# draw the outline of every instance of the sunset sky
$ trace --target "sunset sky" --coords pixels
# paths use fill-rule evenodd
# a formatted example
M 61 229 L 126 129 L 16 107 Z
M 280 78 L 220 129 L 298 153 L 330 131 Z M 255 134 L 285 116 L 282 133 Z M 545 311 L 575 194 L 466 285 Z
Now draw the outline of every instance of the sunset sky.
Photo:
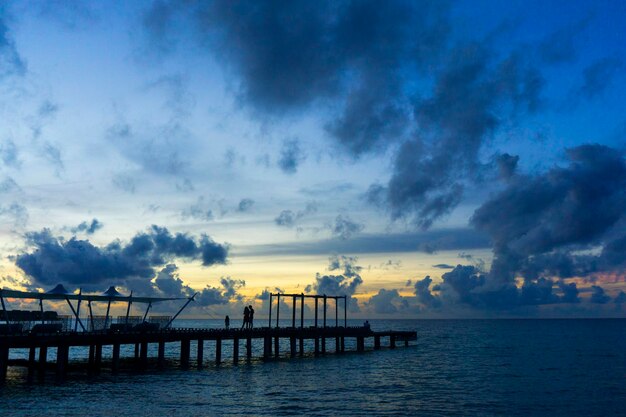
M 138 295 L 187 296 L 199 290 L 192 316 L 238 314 L 245 303 L 261 306 L 268 292 L 349 294 L 352 317 L 624 317 L 626 310 L 626 5 L 624 1 L 309 1 L 174 1 L 2 1 L 0 21 L 0 287 L 43 292 L 62 282 L 68 289 L 101 292 L 111 285 Z

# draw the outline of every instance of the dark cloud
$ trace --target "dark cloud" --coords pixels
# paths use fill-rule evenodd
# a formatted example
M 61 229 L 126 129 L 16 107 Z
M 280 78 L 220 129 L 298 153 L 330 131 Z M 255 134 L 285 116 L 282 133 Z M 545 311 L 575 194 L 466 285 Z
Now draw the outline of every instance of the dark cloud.
M 414 287 L 416 297 L 418 302 L 423 305 L 430 308 L 437 308 L 441 306 L 441 301 L 431 293 L 430 288 L 432 281 L 431 277 L 427 275 L 424 279 L 420 280 L 416 280 Z
M 453 269 L 454 267 L 453 265 L 445 264 L 434 264 L 436 265 L 432 265 L 432 267 L 440 269 Z
M 176 259 L 190 260 L 201 260 L 203 266 L 226 263 L 228 247 L 214 242 L 210 237 L 203 235 L 198 239 L 183 233 L 171 234 L 165 227 L 153 226 L 145 232 L 138 233 L 127 244 L 116 240 L 103 247 L 96 246 L 87 240 L 80 240 L 74 237 L 68 240 L 52 236 L 50 230 L 45 229 L 40 232 L 31 232 L 26 234 L 27 242 L 34 250 L 15 256 L 15 263 L 36 285 L 47 286 L 61 282 L 73 285 L 94 286 L 100 287 L 105 283 L 123 285 L 132 282 L 140 281 L 149 287 L 149 282 L 155 275 L 155 268 L 163 266 Z
M 331 272 L 338 271 L 342 273 L 338 275 L 323 275 L 319 273 L 316 274 L 315 283 L 305 286 L 305 292 L 309 293 L 313 292 L 317 294 L 336 295 L 344 295 L 348 296 L 348 307 L 353 311 L 358 311 L 358 304 L 356 298 L 352 297 L 363 282 L 359 272 L 363 269 L 357 264 L 358 258 L 354 257 L 340 256 L 334 255 L 329 258 L 329 265 L 328 270 Z
M 335 220 L 331 227 L 331 232 L 334 236 L 345 240 L 350 238 L 354 235 L 359 233 L 363 230 L 365 226 L 363 224 L 352 221 L 349 217 L 340 215 L 338 215 Z
M 407 300 L 399 294 L 397 289 L 388 290 L 383 288 L 376 294 L 372 296 L 366 304 L 372 311 L 378 314 L 394 314 L 407 309 L 409 305 Z
M 297 171 L 298 167 L 306 158 L 297 140 L 288 140 L 283 143 L 278 161 L 278 165 L 283 172 L 289 174 L 293 174 Z
M 251 210 L 255 202 L 251 199 L 249 198 L 245 198 L 241 200 L 240 201 L 237 207 L 237 211 L 240 212 L 247 212 Z
M 85 222 L 87 221 L 82 222 L 76 227 L 70 229 L 71 233 L 76 233 L 83 232 L 89 235 L 95 234 L 94 233 L 103 227 L 103 224 L 95 218 L 90 222 Z
M 605 304 L 609 302 L 611 299 L 608 295 L 605 294 L 605 290 L 601 287 L 596 285 L 592 285 L 594 286 L 591 286 L 592 293 L 589 299 L 591 303 L 601 304 Z
M 576 39 L 587 27 L 590 21 L 589 16 L 579 22 L 563 27 L 553 32 L 540 43 L 538 47 L 538 51 L 540 56 L 545 63 L 552 64 L 571 63 L 577 59 L 577 52 Z
M 495 279 L 510 282 L 516 274 L 521 273 L 527 277 L 536 278 L 543 272 L 564 277 L 587 274 L 601 265 L 592 265 L 594 260 L 603 264 L 604 269 L 610 267 L 613 249 L 620 246 L 620 240 L 614 240 L 608 234 L 626 214 L 626 161 L 619 151 L 600 145 L 585 145 L 567 150 L 570 165 L 564 168 L 556 167 L 543 174 L 530 177 L 523 177 L 511 182 L 507 188 L 477 209 L 470 221 L 474 226 L 490 235 L 494 245 L 494 259 L 491 274 Z M 574 255 L 574 250 L 591 249 L 605 244 L 605 252 L 599 257 Z
M 603 94 L 609 87 L 615 78 L 619 73 L 624 71 L 624 64 L 622 60 L 615 58 L 603 58 L 586 67 L 583 72 L 583 83 L 579 91 L 582 96 L 588 99 L 592 99 Z

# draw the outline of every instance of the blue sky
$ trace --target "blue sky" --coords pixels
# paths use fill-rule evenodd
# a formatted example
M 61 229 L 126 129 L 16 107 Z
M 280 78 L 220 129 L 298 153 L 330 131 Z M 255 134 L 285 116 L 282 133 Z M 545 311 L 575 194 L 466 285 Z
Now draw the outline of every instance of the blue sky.
M 262 305 L 267 291 L 338 293 L 353 296 L 353 314 L 362 317 L 532 317 L 624 316 L 626 256 L 626 120 L 622 106 L 626 90 L 626 7 L 622 1 L 588 2 L 138 2 L 21 1 L 3 3 L 0 13 L 0 194 L 0 280 L 3 287 L 44 290 L 61 281 L 70 289 L 103 290 L 114 283 L 124 291 L 177 295 L 202 291 L 193 315 L 236 313 L 246 304 Z

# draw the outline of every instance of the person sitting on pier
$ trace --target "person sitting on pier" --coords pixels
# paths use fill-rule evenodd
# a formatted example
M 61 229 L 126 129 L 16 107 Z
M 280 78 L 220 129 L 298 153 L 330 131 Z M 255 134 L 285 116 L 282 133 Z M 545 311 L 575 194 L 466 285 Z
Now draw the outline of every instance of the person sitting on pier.
M 250 329 L 253 328 L 254 310 L 251 304 L 249 307 L 249 319 L 248 324 Z
M 228 331 L 230 324 L 230 319 L 228 315 L 226 315 L 225 318 L 225 327 Z
M 249 320 L 249 308 L 246 306 L 244 309 L 243 319 L 243 323 L 241 329 L 248 328 Z
M 366 330 L 370 330 L 370 324 L 368 320 L 367 319 L 364 323 L 364 325 L 363 325 Z

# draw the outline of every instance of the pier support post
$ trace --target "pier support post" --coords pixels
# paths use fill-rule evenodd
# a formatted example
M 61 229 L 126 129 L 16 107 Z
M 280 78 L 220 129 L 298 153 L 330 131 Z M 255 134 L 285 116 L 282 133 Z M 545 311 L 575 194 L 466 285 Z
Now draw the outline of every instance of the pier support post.
M 0 346 L 0 384 L 5 383 L 8 368 L 9 354 L 9 348 L 6 346 Z
M 339 353 L 341 349 L 340 346 L 340 340 L 339 336 L 336 336 L 335 339 L 335 353 Z
M 345 351 L 345 336 L 341 336 L 340 338 L 341 350 L 340 348 L 341 353 L 344 353 Z
M 296 356 L 297 352 L 296 351 L 296 340 L 295 336 L 291 336 L 293 337 L 290 337 L 290 353 L 292 358 Z
M 200 369 L 203 367 L 204 344 L 204 339 L 198 339 L 197 342 L 197 368 Z
M 278 358 L 279 356 L 279 336 L 276 336 L 274 340 L 274 354 L 275 358 Z
M 216 356 L 215 361 L 217 366 L 218 365 L 221 363 L 222 349 L 222 339 L 220 338 L 219 337 L 216 341 Z
M 57 382 L 63 381 L 66 375 L 67 366 L 69 355 L 69 346 L 65 345 L 61 345 L 57 347 L 56 372 L 56 378 Z
M 114 374 L 118 373 L 119 369 L 120 346 L 120 344 L 119 343 L 115 343 L 113 346 L 112 351 L 112 356 L 111 369 Z
M 134 357 L 136 363 L 139 359 L 140 351 L 140 347 L 139 343 L 135 343 L 134 352 Z
M 251 337 L 247 337 L 246 340 L 246 357 L 247 361 L 250 361 L 252 356 L 252 342 Z
M 321 338 L 321 353 L 324 354 L 326 353 L 326 338 L 327 337 L 323 336 Z
M 47 346 L 41 346 L 39 349 L 39 376 L 42 377 L 44 376 L 46 367 L 47 357 Z
M 273 337 L 265 335 L 267 336 L 264 336 L 264 346 L 263 355 L 264 359 L 268 359 L 271 357 L 272 351 L 272 338 Z
M 180 363 L 181 367 L 186 368 L 189 366 L 190 350 L 190 339 L 182 339 L 181 341 L 180 356 Z
M 239 359 L 239 338 L 235 337 L 233 340 L 233 363 L 236 364 L 238 363 Z
M 303 356 L 304 352 L 304 338 L 302 335 L 299 339 L 299 356 Z
M 158 366 L 159 368 L 163 368 L 165 364 L 165 342 L 163 341 L 159 341 L 158 346 Z
M 148 355 L 148 344 L 145 340 L 144 342 L 141 342 L 140 349 L 140 365 L 143 370 L 147 367 Z
M 99 344 L 95 346 L 95 352 L 94 369 L 95 373 L 99 375 L 101 367 L 102 359 L 102 346 L 103 345 Z
M 357 339 L 357 351 L 361 352 L 364 351 L 364 337 L 362 336 L 358 336 Z
M 395 341 L 396 343 L 395 336 L 396 335 L 391 335 L 389 336 L 390 338 L 390 348 L 393 349 L 396 347 Z
M 29 350 L 28 369 L 28 374 L 27 379 L 29 383 L 33 381 L 35 372 L 36 370 L 36 347 L 32 346 Z
M 406 337 L 404 341 L 405 343 L 405 347 L 408 347 L 409 345 L 409 339 L 407 338 Z
M 380 337 L 379 335 L 375 335 L 374 338 L 374 348 L 375 350 L 379 350 L 381 347 L 380 341 Z
M 88 365 L 87 373 L 92 376 L 95 365 L 94 366 L 95 360 L 95 345 L 90 345 L 89 348 Z M 41 361 L 41 349 L 40 351 L 40 363 Z
M 318 336 L 316 333 L 314 341 L 314 351 L 315 355 L 319 355 L 320 347 L 320 341 Z

